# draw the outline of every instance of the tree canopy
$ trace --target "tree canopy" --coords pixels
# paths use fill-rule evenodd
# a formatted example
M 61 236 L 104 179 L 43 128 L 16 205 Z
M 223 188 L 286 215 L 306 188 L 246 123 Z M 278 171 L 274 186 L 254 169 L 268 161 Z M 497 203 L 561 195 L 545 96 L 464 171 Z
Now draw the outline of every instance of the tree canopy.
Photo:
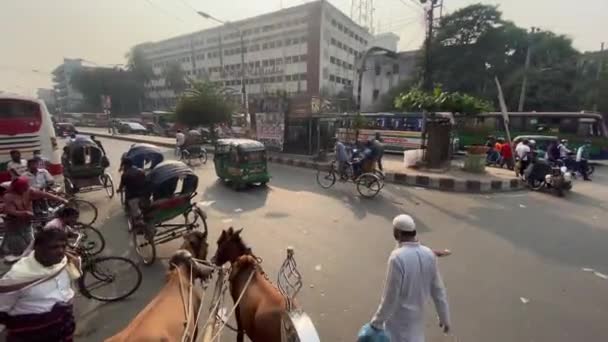
M 83 94 L 84 100 L 84 104 L 83 111 L 100 112 L 102 108 L 101 101 L 101 95 L 109 95 L 112 99 L 112 105 L 111 112 L 117 114 L 130 114 L 139 112 L 139 100 L 143 94 L 143 88 L 139 86 L 138 82 L 132 73 L 128 71 L 120 69 L 100 68 L 85 69 L 73 75 L 70 81 L 73 87 Z
M 492 105 L 486 101 L 466 94 L 445 92 L 441 88 L 437 87 L 433 92 L 429 93 L 416 88 L 409 91 L 410 92 L 400 94 L 395 100 L 395 108 L 420 112 L 425 111 L 430 113 L 443 112 L 448 112 L 466 115 L 471 114 L 475 114 L 486 111 L 492 111 Z
M 591 96 L 600 85 L 595 80 L 597 64 L 587 63 L 585 68 L 581 67 L 581 55 L 572 45 L 571 39 L 566 36 L 543 30 L 532 32 L 502 18 L 502 13 L 496 5 L 473 4 L 450 13 L 442 18 L 434 35 L 431 48 L 432 75 L 433 83 L 442 87 L 445 91 L 465 93 L 478 98 L 492 101 L 497 108 L 497 90 L 494 84 L 494 76 L 501 80 L 508 108 L 516 110 L 524 76 L 526 55 L 529 46 L 531 50 L 530 66 L 527 73 L 528 81 L 524 110 L 547 111 L 575 111 L 591 108 L 596 96 Z M 420 74 L 410 82 L 404 82 L 391 92 L 392 99 L 419 84 Z M 421 57 L 419 67 L 423 65 Z
M 180 98 L 176 108 L 177 121 L 191 127 L 202 125 L 203 126 L 208 126 L 230 121 L 229 120 L 236 107 L 232 100 L 232 98 L 226 88 L 222 88 L 210 82 L 204 81 L 196 81 L 192 83 L 190 88 L 186 90 Z

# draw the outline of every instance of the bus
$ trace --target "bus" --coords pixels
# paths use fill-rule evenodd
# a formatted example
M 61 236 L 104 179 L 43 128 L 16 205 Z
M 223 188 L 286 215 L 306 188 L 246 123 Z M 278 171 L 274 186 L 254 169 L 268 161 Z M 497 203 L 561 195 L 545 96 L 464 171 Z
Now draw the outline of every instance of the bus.
M 603 116 L 597 113 L 581 112 L 510 112 L 509 117 L 509 126 L 512 139 L 520 135 L 538 135 L 557 136 L 561 139 L 567 139 L 571 148 L 579 147 L 585 140 L 592 140 L 591 157 L 595 159 L 608 159 L 608 142 L 606 125 Z M 505 136 L 504 122 L 502 113 L 497 112 L 483 113 L 463 118 L 458 131 L 459 138 L 462 146 L 482 144 L 486 141 L 487 136 Z
M 47 160 L 46 166 L 49 172 L 54 176 L 62 174 L 63 170 L 61 163 L 59 150 L 51 117 L 43 101 L 37 99 L 14 94 L 0 93 L 0 182 L 9 181 L 11 177 L 7 169 L 7 164 L 10 160 L 10 150 L 20 150 L 23 159 L 33 158 L 34 151 L 40 151 L 43 158 Z
M 398 153 L 406 150 L 419 149 L 422 142 L 423 114 L 411 112 L 407 113 L 400 113 L 381 112 L 377 113 L 361 113 L 362 122 L 359 122 L 358 136 L 357 138 L 359 143 L 372 139 L 376 133 L 380 133 L 385 147 L 385 151 Z M 356 114 L 346 114 L 338 116 L 336 124 L 336 135 L 339 140 L 346 143 L 353 144 L 357 135 L 357 124 L 356 120 L 360 120 Z M 437 115 L 452 119 L 451 113 L 437 113 Z

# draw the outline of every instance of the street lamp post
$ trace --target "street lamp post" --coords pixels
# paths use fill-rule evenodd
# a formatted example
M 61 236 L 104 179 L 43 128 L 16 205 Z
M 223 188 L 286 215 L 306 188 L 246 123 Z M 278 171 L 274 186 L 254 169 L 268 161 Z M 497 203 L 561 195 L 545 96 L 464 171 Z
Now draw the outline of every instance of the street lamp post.
M 245 44 L 243 31 L 233 25 L 229 22 L 223 21 L 212 16 L 207 13 L 200 11 L 196 12 L 202 17 L 206 19 L 212 20 L 222 25 L 231 26 L 236 29 L 239 33 L 240 37 L 240 45 L 241 67 L 241 89 L 243 110 L 246 117 L 248 128 L 252 118 L 249 117 L 248 102 L 246 83 L 245 64 Z M 224 54 L 221 50 L 219 54 Z M 220 41 L 221 39 L 221 33 L 220 35 Z M 219 57 L 222 58 L 222 56 Z M 223 69 L 222 72 L 223 75 Z

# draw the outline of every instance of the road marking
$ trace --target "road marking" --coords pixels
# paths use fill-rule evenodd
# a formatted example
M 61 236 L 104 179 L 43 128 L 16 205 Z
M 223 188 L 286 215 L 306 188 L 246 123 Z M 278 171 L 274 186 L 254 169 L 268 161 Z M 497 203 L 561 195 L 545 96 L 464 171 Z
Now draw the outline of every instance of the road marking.
M 603 279 L 608 279 L 608 275 L 595 271 L 594 274 L 598 277 L 602 278 Z

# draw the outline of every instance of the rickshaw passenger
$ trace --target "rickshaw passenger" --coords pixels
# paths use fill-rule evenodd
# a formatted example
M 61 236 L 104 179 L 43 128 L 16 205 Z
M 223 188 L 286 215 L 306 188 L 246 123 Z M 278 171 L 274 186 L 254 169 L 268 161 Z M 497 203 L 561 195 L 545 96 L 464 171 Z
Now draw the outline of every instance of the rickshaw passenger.
M 85 159 L 86 161 L 85 154 L 85 150 L 83 146 L 77 146 L 73 148 L 72 147 L 71 161 L 73 165 L 77 166 L 81 166 L 85 164 Z
M 100 149 L 94 148 L 89 148 L 90 162 L 91 165 L 97 166 L 101 165 L 102 153 Z

